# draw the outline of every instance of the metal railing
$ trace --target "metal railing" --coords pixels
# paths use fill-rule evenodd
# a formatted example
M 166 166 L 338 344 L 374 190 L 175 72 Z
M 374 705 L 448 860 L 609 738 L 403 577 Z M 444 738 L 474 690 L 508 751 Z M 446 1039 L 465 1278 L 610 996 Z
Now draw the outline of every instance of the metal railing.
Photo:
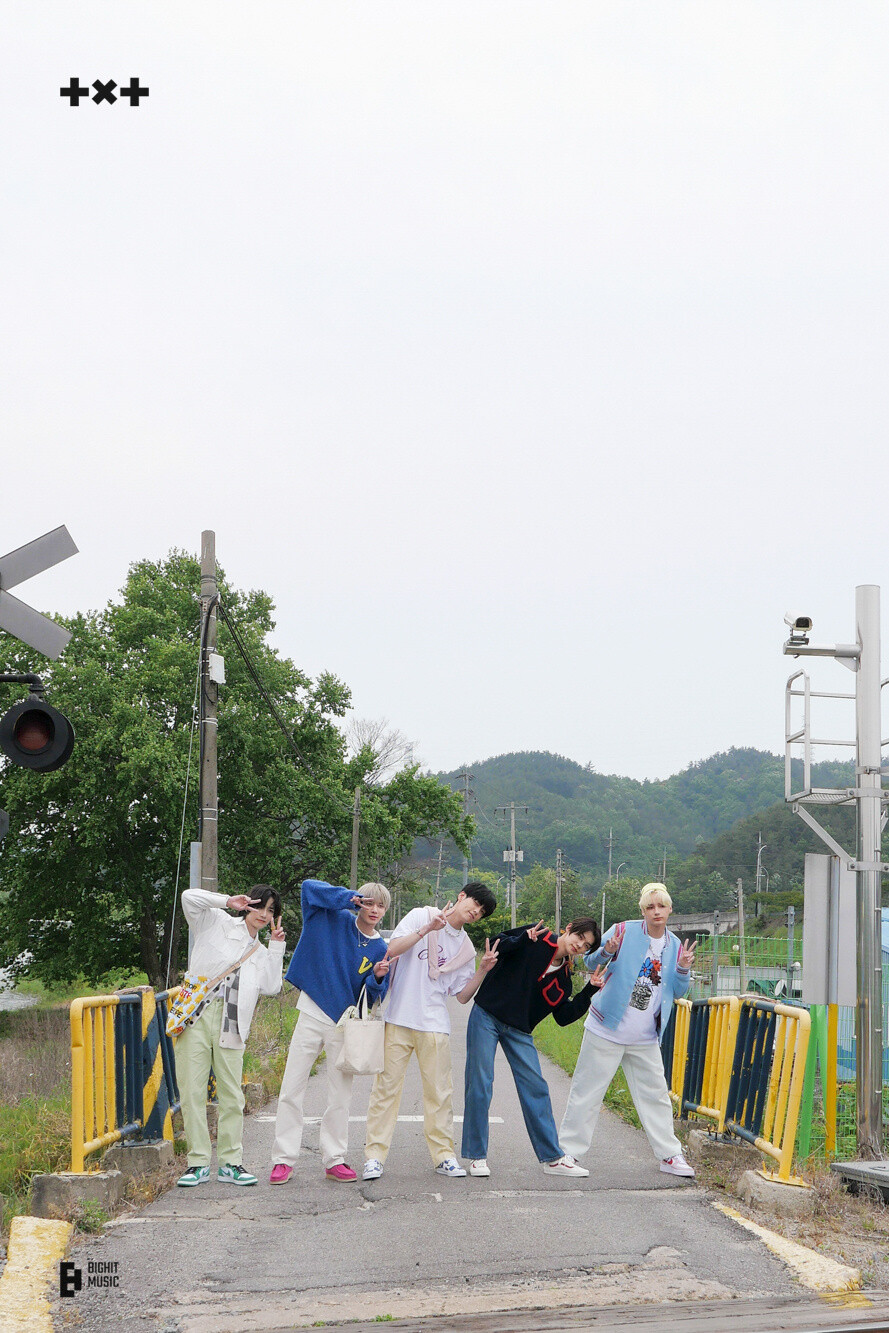
M 778 1171 L 770 1174 L 785 1182 L 793 1180 L 791 1173 L 805 1069 L 811 1018 L 805 1009 L 757 999 L 742 998 L 740 1008 L 725 1119 L 725 1130 L 756 1146 L 765 1156 L 777 1162 Z
M 739 1000 L 732 995 L 691 1002 L 687 1053 L 680 1108 L 681 1116 L 691 1112 L 715 1121 L 717 1133 L 724 1134 L 729 1091 L 739 1018 Z
M 673 1017 L 664 1035 L 661 1052 L 668 1089 L 676 1113 L 681 1114 L 680 1109 L 684 1087 L 691 1008 L 691 1002 L 683 997 L 674 1002 Z
M 136 1137 L 148 1139 L 172 1138 L 171 1118 L 179 1103 L 172 1039 L 165 1034 L 167 1000 L 175 991 L 156 994 L 148 987 L 133 991 L 73 1000 L 70 1007 L 72 1064 L 71 1171 L 83 1173 L 86 1156 L 121 1140 Z

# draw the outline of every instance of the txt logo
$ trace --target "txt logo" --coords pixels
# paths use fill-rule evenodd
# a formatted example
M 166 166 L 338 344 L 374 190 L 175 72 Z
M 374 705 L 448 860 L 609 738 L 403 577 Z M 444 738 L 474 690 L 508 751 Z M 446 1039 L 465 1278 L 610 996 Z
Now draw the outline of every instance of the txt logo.
M 76 1264 L 63 1260 L 60 1264 L 59 1289 L 59 1294 L 61 1298 L 72 1297 L 82 1289 L 82 1271 Z

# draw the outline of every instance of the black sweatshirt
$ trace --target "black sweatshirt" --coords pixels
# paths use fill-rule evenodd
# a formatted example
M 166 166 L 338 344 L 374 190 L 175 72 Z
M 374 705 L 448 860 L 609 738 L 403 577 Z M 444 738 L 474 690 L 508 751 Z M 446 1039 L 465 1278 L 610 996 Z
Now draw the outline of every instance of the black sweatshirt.
M 497 935 L 498 962 L 481 983 L 474 1002 L 498 1020 L 528 1034 L 550 1012 L 560 1026 L 566 1026 L 587 1013 L 595 988 L 588 982 L 572 999 L 571 960 L 567 958 L 557 971 L 547 974 L 557 948 L 557 936 L 548 930 L 533 941 L 527 936 L 527 927 L 518 927 Z

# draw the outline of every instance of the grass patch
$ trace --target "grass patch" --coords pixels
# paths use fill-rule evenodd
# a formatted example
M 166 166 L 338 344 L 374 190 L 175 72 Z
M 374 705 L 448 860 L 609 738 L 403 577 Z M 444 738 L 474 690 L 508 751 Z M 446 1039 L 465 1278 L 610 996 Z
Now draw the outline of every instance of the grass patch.
M 38 1174 L 67 1170 L 70 1164 L 70 1089 L 60 1089 L 53 1097 L 24 1097 L 14 1106 L 0 1105 L 0 1196 L 3 1202 L 2 1230 L 6 1232 L 12 1217 L 27 1212 L 32 1177 Z
M 297 1021 L 298 992 L 287 986 L 288 994 L 282 992 L 273 997 L 262 997 L 254 1015 L 244 1059 L 244 1077 L 246 1082 L 261 1083 L 267 1098 L 273 1098 L 279 1094 L 292 1035 Z
M 535 1044 L 541 1052 L 569 1074 L 573 1076 L 583 1036 L 583 1024 L 579 1022 L 561 1028 L 550 1015 L 545 1018 L 534 1031 Z M 642 1128 L 628 1089 L 622 1068 L 619 1068 L 605 1095 L 603 1104 L 635 1128 Z
M 89 996 L 111 994 L 120 989 L 149 984 L 145 973 L 122 971 L 105 975 L 99 984 L 89 984 L 81 977 L 68 982 L 47 984 L 37 979 L 24 977 L 16 983 L 15 989 L 18 993 L 35 997 L 36 1001 L 34 1008 L 39 1009 L 67 1006 L 74 999 Z

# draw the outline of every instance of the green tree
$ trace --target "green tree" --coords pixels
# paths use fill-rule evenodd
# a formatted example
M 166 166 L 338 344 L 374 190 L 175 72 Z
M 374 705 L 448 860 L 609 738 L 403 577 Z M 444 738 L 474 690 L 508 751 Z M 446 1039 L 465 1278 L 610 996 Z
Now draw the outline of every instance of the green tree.
M 74 636 L 61 661 L 40 667 L 50 700 L 73 720 L 78 738 L 70 761 L 54 774 L 40 774 L 8 765 L 2 770 L 2 803 L 10 814 L 11 832 L 0 846 L 0 966 L 28 951 L 30 973 L 48 981 L 83 975 L 94 983 L 113 970 L 141 968 L 156 986 L 163 983 L 168 952 L 178 961 L 181 917 L 174 895 L 199 647 L 199 565 L 194 557 L 174 550 L 165 561 L 132 565 L 120 601 L 66 621 Z M 385 878 L 389 867 L 408 852 L 416 837 L 446 834 L 465 847 L 474 825 L 462 816 L 459 797 L 415 767 L 401 770 L 389 783 L 369 783 L 375 759 L 366 748 L 347 760 L 344 736 L 335 723 L 350 708 L 349 688 L 326 672 L 313 681 L 268 645 L 274 604 L 264 591 L 238 592 L 219 574 L 220 595 L 261 678 L 292 734 L 298 758 L 263 703 L 223 622 L 217 647 L 225 657 L 227 681 L 219 700 L 219 877 L 221 890 L 234 894 L 265 881 L 290 894 L 284 921 L 290 932 L 299 924 L 297 884 L 310 875 L 348 883 L 353 789 L 362 785 L 361 878 Z M 197 741 L 191 755 L 191 789 L 185 816 L 184 886 L 187 881 L 187 842 L 197 834 Z M 33 653 L 9 639 L 0 647 L 0 671 L 34 670 Z

